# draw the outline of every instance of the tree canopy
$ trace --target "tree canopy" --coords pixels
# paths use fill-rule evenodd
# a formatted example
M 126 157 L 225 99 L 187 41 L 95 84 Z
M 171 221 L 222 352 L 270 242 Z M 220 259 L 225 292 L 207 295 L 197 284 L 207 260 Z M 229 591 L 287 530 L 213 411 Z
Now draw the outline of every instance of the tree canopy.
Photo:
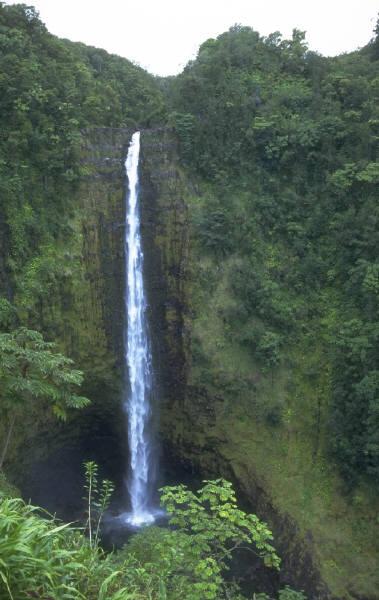
M 379 220 L 377 188 L 379 168 L 377 150 L 379 137 L 377 35 L 363 50 L 328 59 L 308 50 L 303 32 L 294 29 L 291 39 L 285 40 L 278 31 L 264 38 L 250 27 L 234 26 L 227 32 L 202 44 L 196 60 L 190 62 L 180 75 L 171 80 L 168 102 L 171 107 L 171 118 L 179 139 L 182 159 L 196 179 L 202 182 L 201 192 L 194 209 L 194 231 L 203 251 L 217 264 L 232 265 L 226 282 L 232 308 L 225 308 L 223 318 L 233 338 L 249 349 L 264 368 L 272 370 L 286 363 L 286 352 L 313 335 L 323 347 L 331 368 L 331 396 L 328 426 L 329 447 L 347 480 L 352 483 L 364 473 L 371 481 L 379 481 L 378 305 L 378 271 Z

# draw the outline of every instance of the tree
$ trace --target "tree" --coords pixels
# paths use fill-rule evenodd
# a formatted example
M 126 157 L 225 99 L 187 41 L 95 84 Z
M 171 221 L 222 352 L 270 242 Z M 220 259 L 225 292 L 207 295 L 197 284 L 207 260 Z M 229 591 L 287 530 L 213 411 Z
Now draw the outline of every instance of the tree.
M 12 332 L 0 334 L 0 409 L 7 423 L 7 431 L 0 457 L 0 470 L 3 467 L 17 417 L 26 412 L 30 404 L 35 401 L 45 401 L 52 410 L 56 417 L 65 420 L 68 408 L 83 408 L 91 402 L 85 397 L 77 395 L 76 390 L 82 382 L 83 376 L 81 371 L 72 368 L 73 361 L 59 353 L 54 353 L 55 344 L 45 341 L 40 333 L 22 326 Z
M 373 32 L 375 35 L 371 41 L 370 47 L 372 59 L 375 60 L 379 59 L 379 16 L 378 16 L 375 28 Z
M 183 485 L 167 486 L 162 489 L 161 503 L 170 516 L 169 523 L 176 527 L 176 531 L 193 563 L 191 599 L 219 598 L 224 583 L 222 576 L 229 568 L 233 553 L 237 548 L 246 547 L 262 558 L 266 566 L 279 569 L 280 560 L 271 543 L 272 535 L 266 524 L 260 521 L 256 515 L 248 514 L 238 508 L 235 493 L 230 482 L 223 479 L 204 481 L 205 485 L 195 494 Z

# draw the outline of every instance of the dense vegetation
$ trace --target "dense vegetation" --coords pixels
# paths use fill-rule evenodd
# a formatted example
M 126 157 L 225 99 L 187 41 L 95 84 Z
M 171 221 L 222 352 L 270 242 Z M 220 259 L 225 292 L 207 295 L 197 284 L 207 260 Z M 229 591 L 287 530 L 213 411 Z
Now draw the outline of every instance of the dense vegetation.
M 0 449 L 0 470 L 3 468 L 16 420 L 24 418 L 27 413 L 33 410 L 33 402 L 38 401 L 42 403 L 41 410 L 46 413 L 47 408 L 51 407 L 53 414 L 62 419 L 66 419 L 67 409 L 72 408 L 81 409 L 90 403 L 86 397 L 80 396 L 75 392 L 82 382 L 82 373 L 72 368 L 73 361 L 58 353 L 53 352 L 55 344 L 45 341 L 40 333 L 23 327 L 19 327 L 10 333 L 0 333 L 0 377 L 2 404 L 2 420 L 8 425 L 3 445 Z
M 75 529 L 66 524 L 59 524 L 47 515 L 41 515 L 38 509 L 6 494 L 0 494 L 0 597 L 12 600 L 34 597 L 45 598 L 82 600 L 169 600 L 242 599 L 237 584 L 223 578 L 228 569 L 233 552 L 239 547 L 247 546 L 265 561 L 268 566 L 278 569 L 280 560 L 271 544 L 272 534 L 255 515 L 248 515 L 238 508 L 231 484 L 222 480 L 209 481 L 195 494 L 182 486 L 162 488 L 162 503 L 170 517 L 171 528 L 148 527 L 135 535 L 121 551 L 106 555 L 101 549 L 93 532 L 98 531 L 98 523 L 104 512 L 110 489 L 105 481 L 99 490 L 95 465 L 87 463 L 88 517 L 86 527 L 90 534 L 89 539 L 84 536 L 82 529 Z M 279 600 L 304 600 L 306 596 L 287 587 L 279 592 Z M 256 594 L 256 600 L 270 600 L 266 594 Z
M 283 40 L 279 32 L 264 38 L 250 28 L 235 26 L 215 40 L 211 38 L 201 46 L 198 55 L 170 85 L 171 119 L 180 137 L 182 158 L 195 175 L 205 181 L 195 219 L 195 226 L 202 245 L 220 269 L 229 269 L 227 286 L 232 299 L 222 316 L 231 336 L 247 347 L 264 368 L 273 371 L 289 361 L 289 349 L 312 337 L 320 341 L 331 372 L 329 428 L 329 447 L 350 485 L 364 473 L 371 481 L 379 482 L 379 413 L 378 312 L 379 268 L 377 251 L 379 240 L 377 189 L 379 178 L 377 148 L 379 132 L 377 38 L 359 52 L 328 59 L 308 51 L 302 31 L 294 30 L 292 40 Z M 279 405 L 267 415 L 273 423 L 281 420 Z
M 371 487 L 379 483 L 379 319 L 378 206 L 377 202 L 379 118 L 378 34 L 363 50 L 331 59 L 309 52 L 302 32 L 295 30 L 291 40 L 283 40 L 278 32 L 264 38 L 250 28 L 237 26 L 200 46 L 199 55 L 178 77 L 158 80 L 128 61 L 98 49 L 61 40 L 49 34 L 33 8 L 22 5 L 6 6 L 0 2 L 0 399 L 1 469 L 12 444 L 14 428 L 28 416 L 46 419 L 48 407 L 57 417 L 65 418 L 67 409 L 84 407 L 88 402 L 78 391 L 83 375 L 63 353 L 54 302 L 68 303 L 67 296 L 83 284 L 78 247 L 82 242 L 74 216 L 76 191 L 86 170 L 81 161 L 83 129 L 101 127 L 150 127 L 157 124 L 172 126 L 178 135 L 182 164 L 195 183 L 196 195 L 191 209 L 193 240 L 197 253 L 210 261 L 197 271 L 203 305 L 222 279 L 226 300 L 219 303 L 218 314 L 228 338 L 245 350 L 266 378 L 272 382 L 298 359 L 298 354 L 317 345 L 317 356 L 307 375 L 310 381 L 324 380 L 319 402 L 327 403 L 327 451 L 351 489 L 363 480 Z M 41 516 L 39 510 L 9 496 L 14 492 L 1 476 L 0 525 L 0 594 L 7 598 L 159 598 L 240 598 L 238 588 L 225 578 L 233 545 L 252 541 L 268 564 L 279 566 L 266 525 L 238 510 L 232 489 L 224 482 L 209 483 L 196 496 L 183 487 L 165 490 L 162 498 L 176 529 L 152 528 L 135 536 L 121 553 L 105 555 L 91 537 Z M 267 427 L 278 427 L 286 417 L 282 403 L 274 401 L 255 408 L 257 420 L 263 414 Z M 209 358 L 192 335 L 193 364 L 207 366 Z M 287 589 L 280 592 L 280 600 L 300 600 L 303 595 Z M 235 396 L 235 387 L 220 376 L 221 384 Z M 78 348 L 75 358 L 83 358 Z
M 152 76 L 130 62 L 101 50 L 59 39 L 49 33 L 34 8 L 23 5 L 6 6 L 0 1 L 0 298 L 0 328 L 9 347 L 11 337 L 17 345 L 17 331 L 20 326 L 32 331 L 38 330 L 47 342 L 46 351 L 51 342 L 58 343 L 57 352 L 70 355 L 83 370 L 91 368 L 94 381 L 97 367 L 92 357 L 84 358 L 82 348 L 69 332 L 78 327 L 73 322 L 72 314 L 81 297 L 88 304 L 88 276 L 83 269 L 83 225 L 78 215 L 77 195 L 81 179 L 87 175 L 88 168 L 82 161 L 83 132 L 89 127 L 119 127 L 132 128 L 139 124 L 150 125 L 160 118 L 163 106 L 162 97 Z M 0 448 L 13 450 L 12 440 L 6 441 L 15 416 L 9 410 L 9 382 L 0 389 L 0 437 L 7 436 Z M 47 403 L 39 402 L 40 410 L 25 410 L 23 419 L 18 419 L 20 440 L 24 434 L 19 429 L 28 429 L 35 421 L 37 429 L 50 418 L 40 409 Z M 3 385 L 10 367 L 2 352 L 0 378 Z M 98 360 L 105 373 L 111 370 L 100 350 Z M 20 355 L 17 359 L 20 369 L 27 370 Z
M 83 169 L 80 162 L 81 132 L 86 127 L 106 126 L 132 127 L 151 124 L 163 112 L 161 95 L 151 76 L 128 61 L 100 50 L 60 40 L 48 32 L 33 8 L 22 5 L 5 6 L 0 2 L 0 129 L 0 186 L 1 202 L 0 225 L 0 283 L 2 291 L 30 318 L 34 311 L 37 322 L 41 306 L 55 288 L 70 276 L 67 257 L 68 248 L 73 244 L 72 216 L 74 192 Z

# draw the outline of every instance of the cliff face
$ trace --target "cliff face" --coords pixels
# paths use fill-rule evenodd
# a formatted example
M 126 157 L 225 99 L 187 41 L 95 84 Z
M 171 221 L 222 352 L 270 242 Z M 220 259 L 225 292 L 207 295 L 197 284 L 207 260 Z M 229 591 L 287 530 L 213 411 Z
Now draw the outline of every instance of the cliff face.
M 189 259 L 188 189 L 186 179 L 178 167 L 176 142 L 168 130 L 143 130 L 141 148 L 141 224 L 144 249 L 145 271 L 145 281 L 150 310 L 150 318 L 154 360 L 154 367 L 161 407 L 169 408 L 179 399 L 184 397 L 186 386 L 186 373 L 188 366 L 186 330 L 187 290 Z
M 316 599 L 332 598 L 371 600 L 378 598 L 377 543 L 375 532 L 375 501 L 368 490 L 358 489 L 348 500 L 324 448 L 328 410 L 328 366 L 316 339 L 305 341 L 300 348 L 288 348 L 288 363 L 271 372 L 263 372 L 225 326 L 223 315 L 230 304 L 226 282 L 228 271 L 236 267 L 232 260 L 214 260 L 205 254 L 198 241 L 194 223 L 204 192 L 202 185 L 191 182 L 179 162 L 175 139 L 168 129 L 141 131 L 141 180 L 142 228 L 149 316 L 153 345 L 160 436 L 165 462 L 175 462 L 206 477 L 225 477 L 234 481 L 242 502 L 271 525 L 289 583 Z M 124 219 L 125 176 L 123 163 L 131 131 L 105 128 L 83 132 L 82 175 L 70 221 L 70 244 L 57 242 L 56 250 L 61 258 L 61 275 L 50 288 L 49 302 L 41 302 L 33 317 L 86 374 L 83 392 L 91 398 L 93 405 L 62 426 L 36 410 L 18 427 L 8 466 L 15 482 L 33 501 L 70 518 L 80 506 L 82 461 L 93 457 L 99 463 L 105 475 L 121 483 L 125 449 L 124 421 L 120 400 L 123 343 Z M 246 566 L 260 582 L 269 579 L 274 587 L 280 584 L 276 577 L 251 565 Z M 283 420 L 278 424 L 270 407 L 283 403 Z
M 342 483 L 328 457 L 326 446 L 330 373 L 327 360 L 317 339 L 302 341 L 298 348 L 289 348 L 286 364 L 269 372 L 262 370 L 237 342 L 223 320 L 224 311 L 232 307 L 227 287 L 227 272 L 236 266 L 232 260 L 216 260 L 205 255 L 198 241 L 194 225 L 198 206 L 204 194 L 202 187 L 191 184 L 179 164 L 173 139 L 168 131 L 147 131 L 142 134 L 142 194 L 145 255 L 156 357 L 160 357 L 156 367 L 160 383 L 160 430 L 167 461 L 173 456 L 206 477 L 224 476 L 234 481 L 243 501 L 272 527 L 276 544 L 283 558 L 283 569 L 294 588 L 303 588 L 310 598 L 376 599 L 379 586 L 377 569 L 378 549 L 375 533 L 375 500 L 370 490 L 359 488 L 351 497 L 345 496 Z M 278 422 L 273 408 L 282 404 L 282 420 Z
M 98 462 L 106 475 L 118 481 L 122 476 L 123 461 L 119 458 L 124 452 L 124 420 L 120 402 L 123 348 L 124 248 L 125 180 L 124 159 L 132 131 L 125 129 L 100 128 L 82 132 L 81 179 L 72 204 L 74 208 L 70 217 L 70 238 L 63 243 L 58 240 L 54 250 L 59 256 L 61 268 L 46 300 L 40 302 L 37 311 L 32 312 L 29 319 L 45 332 L 46 337 L 57 341 L 60 349 L 74 360 L 77 367 L 84 371 L 83 393 L 92 400 L 91 407 L 79 413 L 73 413 L 67 423 L 62 424 L 35 409 L 25 422 L 19 424 L 9 457 L 8 470 L 22 491 L 35 502 L 71 518 L 81 502 L 82 461 L 92 458 Z

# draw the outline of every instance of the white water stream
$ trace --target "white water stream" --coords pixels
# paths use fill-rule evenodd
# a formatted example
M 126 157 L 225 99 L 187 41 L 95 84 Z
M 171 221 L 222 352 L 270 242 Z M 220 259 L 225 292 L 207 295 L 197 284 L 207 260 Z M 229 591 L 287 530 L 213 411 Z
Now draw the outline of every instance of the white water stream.
M 128 417 L 128 433 L 130 456 L 130 470 L 127 484 L 131 503 L 131 512 L 127 517 L 127 521 L 135 526 L 154 522 L 154 512 L 151 506 L 151 486 L 153 478 L 153 469 L 149 429 L 151 412 L 150 400 L 152 388 L 151 352 L 146 321 L 146 305 L 143 278 L 143 255 L 141 245 L 140 222 L 138 195 L 138 173 L 140 142 L 140 132 L 135 132 L 132 137 L 125 164 L 129 185 L 127 196 L 125 238 L 126 278 L 125 308 L 127 317 L 125 326 L 126 330 L 124 337 L 124 356 L 129 378 L 129 389 L 125 392 L 124 404 Z

